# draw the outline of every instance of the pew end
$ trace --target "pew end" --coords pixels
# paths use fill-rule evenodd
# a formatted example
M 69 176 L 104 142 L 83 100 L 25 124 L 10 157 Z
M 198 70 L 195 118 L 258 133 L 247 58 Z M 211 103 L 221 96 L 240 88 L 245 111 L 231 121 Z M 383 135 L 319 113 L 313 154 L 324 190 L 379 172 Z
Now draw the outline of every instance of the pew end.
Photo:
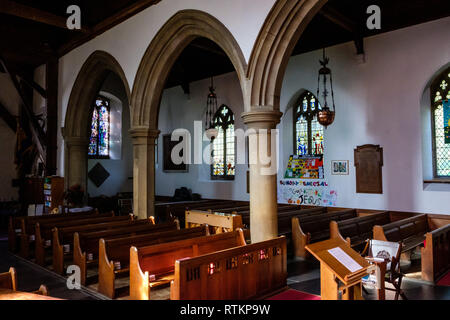
M 132 246 L 130 249 L 130 300 L 150 300 L 150 286 L 149 275 L 148 271 L 142 272 L 139 262 L 138 251 L 136 247 Z
M 98 267 L 99 271 L 98 284 L 98 291 L 109 298 L 113 299 L 115 295 L 115 282 L 114 265 L 113 261 L 109 261 L 106 251 L 105 241 L 103 238 L 99 240 L 99 246 Z
M 303 258 L 307 258 L 309 254 L 305 248 L 306 245 L 310 242 L 309 240 L 310 236 L 309 235 L 304 233 L 300 225 L 299 220 L 296 216 L 291 219 L 292 227 L 292 243 L 294 251 L 294 255 L 297 257 Z
M 73 261 L 74 265 L 77 265 L 80 269 L 80 280 L 82 286 L 86 285 L 87 272 L 86 267 L 86 252 L 82 251 L 80 242 L 79 233 L 75 231 L 74 235 L 73 246 Z
M 52 229 L 52 248 L 53 250 L 52 255 L 52 259 L 53 271 L 61 275 L 64 271 L 64 252 L 62 244 L 60 242 L 58 230 L 57 226 Z
M 386 237 L 382 226 L 377 225 L 373 227 L 373 239 L 375 240 L 388 241 L 388 239 Z

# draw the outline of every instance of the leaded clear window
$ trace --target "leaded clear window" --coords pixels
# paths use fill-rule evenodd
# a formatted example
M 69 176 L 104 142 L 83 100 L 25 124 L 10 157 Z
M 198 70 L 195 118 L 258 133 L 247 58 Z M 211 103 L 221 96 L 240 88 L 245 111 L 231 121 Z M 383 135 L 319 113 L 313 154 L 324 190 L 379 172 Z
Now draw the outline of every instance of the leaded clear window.
M 432 122 L 433 138 L 433 147 L 434 173 L 435 177 L 450 177 L 450 106 L 447 105 L 450 98 L 450 68 L 447 68 L 433 83 L 431 87 Z
M 211 175 L 212 179 L 219 179 L 230 180 L 234 179 L 235 173 L 235 146 L 234 123 L 234 115 L 230 108 L 224 105 L 222 105 L 217 111 L 214 116 L 213 123 L 214 128 L 218 131 L 216 136 L 213 141 L 212 152 L 212 156 Z
M 322 125 L 318 121 L 317 115 L 322 108 L 316 97 L 311 92 L 307 91 L 302 94 L 297 105 L 294 109 L 294 150 L 296 155 L 323 155 L 324 145 L 324 130 Z

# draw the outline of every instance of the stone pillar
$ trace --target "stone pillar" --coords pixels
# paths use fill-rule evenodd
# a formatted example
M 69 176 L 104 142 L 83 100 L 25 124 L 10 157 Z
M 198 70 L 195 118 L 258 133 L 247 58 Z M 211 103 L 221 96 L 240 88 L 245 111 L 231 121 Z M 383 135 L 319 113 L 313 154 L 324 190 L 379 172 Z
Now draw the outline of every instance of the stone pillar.
M 84 189 L 86 200 L 87 198 L 87 171 L 88 161 L 87 157 L 88 149 L 88 137 L 64 137 L 65 151 L 65 188 L 66 190 L 73 185 L 78 184 Z
M 277 237 L 278 233 L 277 214 L 277 174 L 276 170 L 277 156 L 276 152 L 272 152 L 271 129 L 275 129 L 280 120 L 282 113 L 278 111 L 265 111 L 256 111 L 246 112 L 242 114 L 243 121 L 248 126 L 249 132 L 250 187 L 250 229 L 252 243 L 258 242 Z M 264 163 L 265 159 L 259 156 L 262 155 L 269 158 L 271 163 Z M 271 170 L 271 164 L 275 169 Z
M 134 128 L 130 130 L 133 143 L 133 213 L 138 216 L 139 219 L 145 219 L 156 214 L 154 206 L 155 202 L 155 141 L 158 137 L 160 132 L 159 130 L 153 130 L 146 128 Z

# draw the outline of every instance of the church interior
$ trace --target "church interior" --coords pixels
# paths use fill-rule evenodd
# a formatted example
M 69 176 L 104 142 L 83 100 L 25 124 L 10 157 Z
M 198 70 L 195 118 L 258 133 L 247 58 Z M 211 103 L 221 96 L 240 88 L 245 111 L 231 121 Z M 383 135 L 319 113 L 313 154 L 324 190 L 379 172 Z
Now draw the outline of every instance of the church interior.
M 56 1 L 0 0 L 0 291 L 0 300 L 179 300 L 315 300 L 450 300 L 450 3 L 445 0 L 138 0 Z

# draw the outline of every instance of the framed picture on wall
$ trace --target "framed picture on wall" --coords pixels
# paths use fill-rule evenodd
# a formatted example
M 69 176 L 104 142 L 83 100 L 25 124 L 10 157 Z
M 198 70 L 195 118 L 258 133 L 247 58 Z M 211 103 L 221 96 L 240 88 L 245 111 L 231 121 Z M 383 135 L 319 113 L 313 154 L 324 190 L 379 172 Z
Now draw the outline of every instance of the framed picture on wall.
M 170 173 L 177 173 L 188 172 L 188 164 L 184 163 L 178 164 L 173 163 L 171 156 L 173 148 L 184 140 L 182 136 L 178 141 L 171 141 L 171 134 L 167 134 L 163 136 L 163 171 Z M 180 157 L 183 157 L 182 150 L 180 152 Z
M 349 160 L 332 160 L 331 163 L 331 169 L 332 175 L 348 175 L 349 173 Z

